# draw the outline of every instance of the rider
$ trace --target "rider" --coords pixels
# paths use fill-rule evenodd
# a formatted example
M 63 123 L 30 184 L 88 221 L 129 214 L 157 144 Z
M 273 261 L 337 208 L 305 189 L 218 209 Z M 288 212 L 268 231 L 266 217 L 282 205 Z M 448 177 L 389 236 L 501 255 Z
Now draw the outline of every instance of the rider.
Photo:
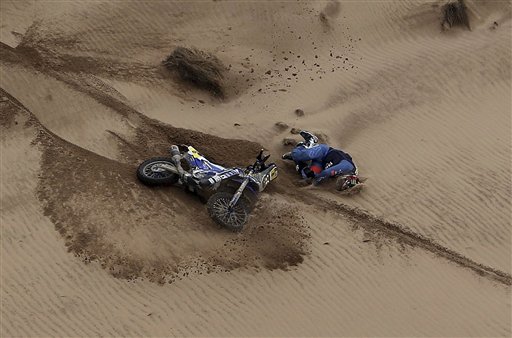
M 304 138 L 305 142 L 299 142 L 292 152 L 283 155 L 283 159 L 292 159 L 296 164 L 296 170 L 304 179 L 314 179 L 313 184 L 319 184 L 323 179 L 340 175 L 353 174 L 356 172 L 356 167 L 350 155 L 340 150 L 332 148 L 325 144 L 319 144 L 316 136 L 307 131 L 301 131 L 300 135 Z

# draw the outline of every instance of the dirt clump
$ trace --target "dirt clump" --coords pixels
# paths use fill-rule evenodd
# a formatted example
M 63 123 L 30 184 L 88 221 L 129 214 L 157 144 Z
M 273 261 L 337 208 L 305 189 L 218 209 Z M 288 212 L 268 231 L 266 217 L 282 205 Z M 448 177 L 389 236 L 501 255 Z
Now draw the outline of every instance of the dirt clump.
M 458 0 L 458 1 L 445 4 L 442 8 L 442 18 L 441 25 L 444 30 L 450 29 L 454 26 L 464 26 L 471 30 L 469 21 L 468 12 L 467 6 L 465 5 L 464 0 Z
M 319 14 L 319 18 L 321 22 L 324 26 L 326 28 L 330 28 L 330 25 L 329 18 L 334 18 L 339 14 L 341 5 L 339 1 L 335 0 L 333 0 L 328 2 L 324 8 Z
M 297 141 L 291 138 L 284 138 L 282 141 L 283 146 L 296 146 L 297 142 Z
M 275 126 L 279 131 L 283 131 L 289 128 L 288 124 L 287 124 L 283 122 L 277 122 L 276 124 L 275 122 Z
M 210 53 L 193 48 L 177 47 L 163 62 L 164 66 L 171 71 L 176 71 L 179 76 L 182 80 L 193 84 L 199 88 L 210 91 L 214 95 L 223 98 L 225 94 L 223 86 L 224 72 L 228 70 L 217 57 Z

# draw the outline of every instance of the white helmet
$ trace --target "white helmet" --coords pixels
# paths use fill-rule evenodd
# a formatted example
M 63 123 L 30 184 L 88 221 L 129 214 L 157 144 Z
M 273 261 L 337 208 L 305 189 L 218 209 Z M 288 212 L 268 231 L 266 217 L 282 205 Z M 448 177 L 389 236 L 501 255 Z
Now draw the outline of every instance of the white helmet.
M 304 147 L 308 149 L 313 147 L 318 144 L 318 137 L 307 131 L 303 130 L 298 133 L 304 138 L 305 142 L 301 142 L 297 145 L 303 145 Z

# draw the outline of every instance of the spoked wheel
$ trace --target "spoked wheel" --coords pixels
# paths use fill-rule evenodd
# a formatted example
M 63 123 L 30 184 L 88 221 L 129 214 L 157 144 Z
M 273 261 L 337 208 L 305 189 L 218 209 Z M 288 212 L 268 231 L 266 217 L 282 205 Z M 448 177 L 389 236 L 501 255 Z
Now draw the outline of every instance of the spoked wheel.
M 346 183 L 347 179 L 343 176 L 341 176 L 336 179 L 336 190 L 341 191 L 345 190 L 347 187 L 346 188 Z
M 344 191 L 351 188 L 355 187 L 359 182 L 359 180 L 357 176 L 351 175 L 345 175 L 338 177 L 336 180 L 336 189 L 339 191 Z
M 336 183 L 336 189 L 342 193 L 344 195 L 352 195 L 357 193 L 360 192 L 364 185 L 365 184 L 362 184 L 360 179 L 356 176 L 341 176 L 337 178 Z
M 240 231 L 247 222 L 250 208 L 244 198 L 240 198 L 236 205 L 231 208 L 230 209 L 229 204 L 233 196 L 234 195 L 226 192 L 218 192 L 210 197 L 207 204 L 209 214 L 216 223 L 233 231 Z
M 143 183 L 147 185 L 169 185 L 177 183 L 179 179 L 178 175 L 162 168 L 158 165 L 163 164 L 174 166 L 173 162 L 170 158 L 160 157 L 149 159 L 140 164 L 137 170 L 137 176 L 139 180 Z

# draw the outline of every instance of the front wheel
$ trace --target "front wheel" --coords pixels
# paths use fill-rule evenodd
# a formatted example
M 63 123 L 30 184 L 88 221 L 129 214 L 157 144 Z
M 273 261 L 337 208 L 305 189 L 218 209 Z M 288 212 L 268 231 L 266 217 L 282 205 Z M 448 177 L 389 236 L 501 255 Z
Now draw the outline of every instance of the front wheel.
M 233 196 L 233 194 L 226 192 L 217 192 L 210 197 L 207 204 L 208 211 L 211 217 L 215 222 L 228 229 L 234 231 L 238 231 L 242 230 L 243 226 L 247 223 L 250 211 L 250 207 L 244 198 L 240 198 L 236 204 L 230 208 L 229 204 Z
M 169 171 L 159 167 L 159 164 L 163 164 L 170 165 L 174 166 L 172 159 L 164 157 L 155 157 L 157 158 L 152 158 L 145 161 L 140 164 L 137 170 L 137 176 L 140 181 L 145 184 L 150 186 L 159 185 L 171 185 L 177 183 L 179 179 L 178 175 Z

